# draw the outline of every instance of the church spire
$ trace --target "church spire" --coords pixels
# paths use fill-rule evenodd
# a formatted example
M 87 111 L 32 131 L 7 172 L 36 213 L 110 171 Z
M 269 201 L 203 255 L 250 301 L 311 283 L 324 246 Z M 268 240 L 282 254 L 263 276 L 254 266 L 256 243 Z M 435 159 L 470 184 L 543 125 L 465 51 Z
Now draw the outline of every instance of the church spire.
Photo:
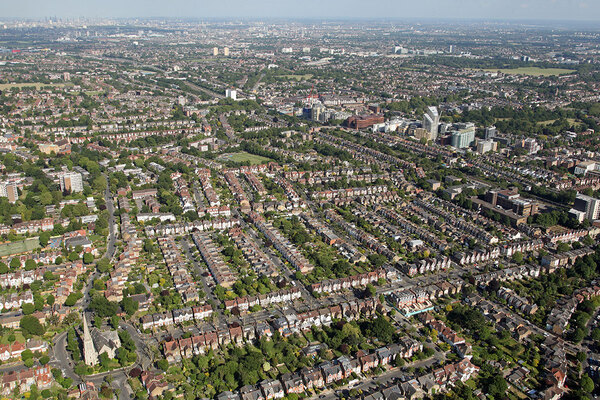
M 84 359 L 86 364 L 92 366 L 98 364 L 98 356 L 95 348 L 93 342 L 88 326 L 86 318 L 85 312 L 83 312 L 83 345 Z

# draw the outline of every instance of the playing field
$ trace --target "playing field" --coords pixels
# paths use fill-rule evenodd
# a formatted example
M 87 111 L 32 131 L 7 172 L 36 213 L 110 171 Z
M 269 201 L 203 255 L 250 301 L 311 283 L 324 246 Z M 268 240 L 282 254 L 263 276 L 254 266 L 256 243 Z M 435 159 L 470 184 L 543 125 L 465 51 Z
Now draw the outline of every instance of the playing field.
M 53 83 L 49 84 L 43 83 L 8 83 L 6 84 L 0 84 L 0 90 L 8 90 L 12 88 L 26 88 L 33 87 L 39 90 L 40 88 L 45 87 L 43 88 L 50 87 L 63 87 L 67 85 L 63 83 Z
M 244 162 L 248 161 L 251 165 L 263 164 L 272 160 L 268 158 L 256 155 L 251 154 L 246 152 L 239 152 L 241 153 L 228 154 L 223 156 L 224 159 L 229 160 L 235 162 Z
M 531 76 L 555 76 L 573 73 L 576 70 L 557 68 L 550 68 L 528 67 L 519 67 L 521 68 L 503 69 L 486 69 L 483 71 L 492 72 L 500 72 L 506 74 L 526 75 Z
M 0 245 L 0 257 L 3 257 L 11 255 L 30 251 L 39 248 L 40 246 L 38 238 L 32 238 L 21 241 L 3 244 Z
M 308 80 L 312 78 L 314 76 L 311 74 L 307 74 L 303 75 L 281 75 L 284 77 L 289 79 L 293 79 L 297 81 Z

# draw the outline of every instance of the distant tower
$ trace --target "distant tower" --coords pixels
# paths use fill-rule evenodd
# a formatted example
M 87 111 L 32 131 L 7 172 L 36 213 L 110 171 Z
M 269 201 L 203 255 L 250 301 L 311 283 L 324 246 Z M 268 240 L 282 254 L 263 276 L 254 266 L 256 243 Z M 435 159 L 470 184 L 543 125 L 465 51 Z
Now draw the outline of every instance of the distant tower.
M 213 56 L 218 56 L 219 52 L 218 47 L 214 47 L 213 50 Z
M 433 141 L 437 140 L 438 131 L 440 123 L 439 124 L 440 118 L 439 113 L 436 107 L 430 106 L 425 113 L 423 118 L 422 127 L 429 132 L 429 139 Z
M 228 47 L 224 47 L 223 52 L 224 56 L 227 57 L 229 56 L 229 49 Z
M 83 346 L 84 358 L 85 364 L 92 366 L 98 364 L 98 355 L 94 346 L 92 338 L 90 334 L 85 314 L 83 311 Z

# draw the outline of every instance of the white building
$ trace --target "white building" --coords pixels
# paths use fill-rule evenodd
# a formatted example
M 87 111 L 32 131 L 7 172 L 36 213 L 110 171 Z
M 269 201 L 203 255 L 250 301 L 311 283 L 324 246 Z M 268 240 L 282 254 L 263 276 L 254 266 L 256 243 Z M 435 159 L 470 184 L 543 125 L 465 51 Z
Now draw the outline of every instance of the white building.
M 234 100 L 237 100 L 237 90 L 233 89 L 226 89 L 226 98 L 230 98 Z
M 569 212 L 570 215 L 574 217 L 580 222 L 587 220 L 591 222 L 600 219 L 600 199 L 595 198 L 582 194 L 577 194 L 573 207 Z
M 595 163 L 597 162 L 591 161 L 583 161 L 576 165 L 575 169 L 574 171 L 575 175 L 584 175 L 584 176 L 589 172 L 590 172 L 594 171 L 598 169 L 598 164 Z
M 66 172 L 60 176 L 60 187 L 63 192 L 75 193 L 83 191 L 83 182 L 82 175 L 77 172 Z
M 423 118 L 422 127 L 429 132 L 429 140 L 435 141 L 437 139 L 438 131 L 440 116 L 438 111 L 436 107 L 430 106 L 425 113 Z

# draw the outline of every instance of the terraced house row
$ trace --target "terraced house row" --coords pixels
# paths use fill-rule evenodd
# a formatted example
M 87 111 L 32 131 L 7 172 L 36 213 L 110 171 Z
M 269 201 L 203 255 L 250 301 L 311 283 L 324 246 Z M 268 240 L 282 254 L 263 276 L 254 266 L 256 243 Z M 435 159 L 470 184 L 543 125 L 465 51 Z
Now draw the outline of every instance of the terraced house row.
M 388 280 L 394 280 L 397 275 L 395 270 L 391 269 L 380 268 L 371 272 L 370 272 L 337 279 L 332 279 L 312 284 L 310 289 L 314 293 L 332 293 L 343 290 L 347 290 L 352 288 L 363 287 L 370 283 L 374 283 L 381 279 Z
M 269 276 L 273 277 L 279 275 L 278 269 L 273 262 L 270 257 L 267 256 L 254 240 L 239 227 L 235 227 L 228 230 L 228 234 L 235 244 L 242 252 L 245 258 L 250 264 L 255 272 L 259 276 Z
M 141 317 L 140 321 L 142 329 L 146 330 L 163 327 L 168 327 L 177 324 L 181 324 L 185 322 L 192 321 L 199 323 L 210 317 L 213 313 L 212 305 L 207 304 L 203 305 L 168 311 L 161 313 L 148 314 Z
M 294 288 L 280 290 L 266 294 L 262 294 L 255 296 L 249 296 L 239 297 L 235 299 L 224 301 L 225 309 L 230 310 L 236 310 L 239 312 L 245 312 L 255 306 L 259 306 L 265 308 L 271 305 L 286 302 L 290 302 L 301 298 L 302 294 L 299 288 L 293 287 Z
M 190 302 L 199 300 L 198 292 L 195 281 L 188 270 L 187 265 L 172 237 L 159 237 L 158 241 L 165 263 L 172 278 L 174 286 L 178 293 L 181 295 L 184 302 Z
M 435 235 L 429 231 L 421 227 L 415 223 L 402 216 L 395 211 L 385 207 L 376 207 L 376 212 L 397 225 L 407 232 L 415 235 L 438 251 L 443 251 L 449 246 L 448 243 L 440 239 Z
M 193 240 L 197 247 L 211 274 L 216 282 L 220 285 L 226 288 L 230 287 L 237 281 L 237 274 L 234 273 L 223 259 L 220 253 L 214 244 L 209 233 L 201 232 L 195 232 L 192 236 Z
M 249 215 L 252 222 L 257 228 L 273 245 L 292 266 L 298 271 L 305 273 L 312 271 L 314 267 L 309 262 L 291 242 L 269 223 L 265 221 L 263 217 L 258 214 L 251 212 Z
M 222 218 L 217 217 L 210 220 L 199 220 L 191 222 L 182 222 L 170 224 L 162 224 L 154 226 L 149 225 L 145 227 L 145 232 L 147 236 L 152 237 L 156 236 L 179 235 L 191 233 L 195 231 L 222 230 L 229 229 L 240 224 L 240 220 L 236 218 Z
M 372 235 L 345 221 L 338 213 L 331 209 L 326 211 L 327 217 L 333 221 L 346 231 L 349 235 L 360 242 L 368 248 L 384 256 L 390 260 L 396 262 L 400 257 L 392 251 L 384 244 Z
M 368 373 L 378 367 L 384 367 L 391 364 L 398 358 L 410 358 L 415 353 L 422 350 L 422 344 L 410 338 L 405 338 L 398 344 L 394 344 L 380 348 L 370 353 L 362 351 L 357 352 L 355 357 L 344 355 L 330 361 L 323 362 L 310 368 L 306 367 L 298 371 L 281 375 L 278 380 L 264 380 L 255 385 L 247 385 L 241 388 L 236 393 L 230 392 L 223 392 L 215 398 L 221 400 L 264 400 L 279 399 L 291 394 L 300 394 L 332 385 L 342 380 Z
M 321 191 L 312 193 L 312 199 L 325 199 L 329 200 L 339 198 L 343 198 L 363 196 L 375 194 L 380 193 L 384 193 L 388 191 L 388 187 L 384 185 L 378 185 L 374 186 L 370 186 L 343 189 Z

